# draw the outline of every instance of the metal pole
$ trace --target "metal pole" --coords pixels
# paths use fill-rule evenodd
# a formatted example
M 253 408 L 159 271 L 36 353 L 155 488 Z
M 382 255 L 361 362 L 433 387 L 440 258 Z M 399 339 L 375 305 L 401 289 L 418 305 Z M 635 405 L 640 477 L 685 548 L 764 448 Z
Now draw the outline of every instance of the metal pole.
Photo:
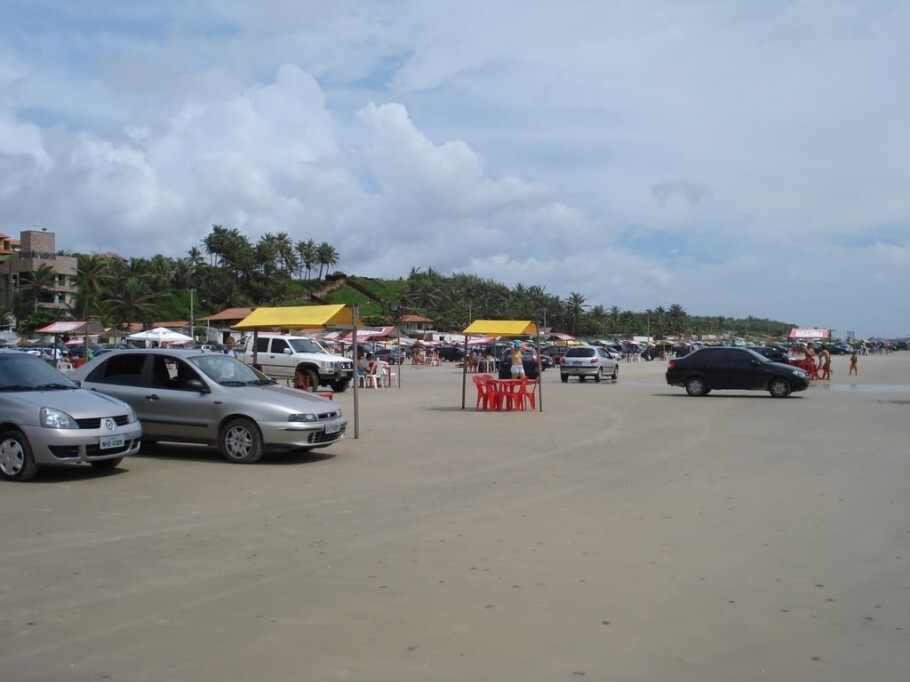
M 353 314 L 352 323 L 353 363 L 354 361 L 353 387 L 354 391 L 353 395 L 354 415 L 354 438 L 359 440 L 359 366 L 357 336 L 357 322 L 359 315 L 359 310 L 356 304 L 351 304 Z
M 468 334 L 465 333 L 463 343 L 464 352 L 463 367 L 462 398 L 462 403 L 461 407 L 464 411 L 466 404 L 466 382 L 468 358 Z
M 537 351 L 538 373 L 538 380 L 537 384 L 538 392 L 538 408 L 539 412 L 543 412 L 543 399 L 542 395 L 543 375 L 543 369 L 540 344 L 540 328 L 538 325 L 536 339 Z

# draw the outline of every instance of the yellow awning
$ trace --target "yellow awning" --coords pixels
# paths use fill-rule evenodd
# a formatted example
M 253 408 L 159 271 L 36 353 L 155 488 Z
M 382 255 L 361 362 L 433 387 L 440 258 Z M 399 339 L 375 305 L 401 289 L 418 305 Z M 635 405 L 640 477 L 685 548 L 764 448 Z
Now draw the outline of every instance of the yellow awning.
M 341 304 L 335 305 L 270 307 L 257 308 L 232 328 L 238 330 L 296 329 L 328 327 L 340 327 L 349 328 L 354 325 L 353 311 L 351 307 Z M 360 320 L 356 320 L 357 326 L 364 326 Z
M 473 334 L 479 335 L 500 336 L 519 336 L 534 335 L 538 333 L 537 325 L 531 321 L 497 320 L 476 320 L 468 327 L 462 331 L 462 334 L 468 335 Z

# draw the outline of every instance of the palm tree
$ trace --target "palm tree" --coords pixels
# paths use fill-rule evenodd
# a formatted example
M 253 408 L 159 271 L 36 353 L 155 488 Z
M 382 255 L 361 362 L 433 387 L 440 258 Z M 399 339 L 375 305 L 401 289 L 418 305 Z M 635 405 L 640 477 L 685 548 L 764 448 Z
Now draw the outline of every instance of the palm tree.
M 155 307 L 154 302 L 160 295 L 151 291 L 144 280 L 136 277 L 122 277 L 115 282 L 114 294 L 106 301 L 110 315 L 120 326 L 135 321 L 143 322 L 146 326 L 150 326 L 155 314 Z
M 319 277 L 322 278 L 323 268 L 324 266 L 327 274 L 329 268 L 337 264 L 339 257 L 335 248 L 327 242 L 322 242 L 317 248 L 317 261 L 319 265 Z
M 111 270 L 109 257 L 96 254 L 83 255 L 78 253 L 77 258 L 76 274 L 74 281 L 77 291 L 75 311 L 79 320 L 86 320 L 89 315 L 98 315 L 100 298 L 109 279 Z
M 312 239 L 305 241 L 298 241 L 295 247 L 298 255 L 300 264 L 305 272 L 306 279 L 310 279 L 310 274 L 317 261 L 317 248 L 314 241 Z
M 571 292 L 569 296 L 565 301 L 566 311 L 572 321 L 572 335 L 576 335 L 577 324 L 579 319 L 583 314 L 586 307 L 585 297 L 579 293 Z
M 26 286 L 30 290 L 34 306 L 34 312 L 38 312 L 38 306 L 39 302 L 49 302 L 44 299 L 53 294 L 57 279 L 57 273 L 51 265 L 42 262 L 34 271 L 26 273 Z

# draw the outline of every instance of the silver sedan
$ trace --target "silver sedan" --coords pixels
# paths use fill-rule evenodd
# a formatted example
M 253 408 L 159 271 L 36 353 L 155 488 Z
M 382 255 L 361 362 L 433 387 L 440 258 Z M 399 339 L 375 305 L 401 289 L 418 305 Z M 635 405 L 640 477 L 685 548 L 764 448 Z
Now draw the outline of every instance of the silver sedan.
M 41 465 L 63 463 L 87 463 L 99 469 L 108 469 L 118 466 L 123 457 L 138 452 L 142 430 L 133 410 L 120 400 L 82 390 L 65 375 L 38 358 L 24 352 L 0 349 L 0 479 L 24 481 L 34 477 Z
M 592 377 L 595 382 L 600 382 L 606 375 L 614 382 L 618 381 L 619 363 L 609 353 L 606 349 L 599 346 L 586 346 L 573 346 L 568 349 L 560 366 L 560 373 L 562 382 L 568 382 L 569 376 L 576 376 L 580 381 L 584 381 L 586 377 Z
M 144 442 L 169 441 L 216 445 L 228 461 L 239 463 L 257 462 L 267 450 L 310 450 L 329 446 L 343 438 L 347 424 L 340 407 L 323 397 L 281 385 L 255 369 L 228 355 L 194 350 L 162 349 L 115 350 L 96 358 L 69 375 L 85 387 L 117 397 L 133 406 L 142 424 Z

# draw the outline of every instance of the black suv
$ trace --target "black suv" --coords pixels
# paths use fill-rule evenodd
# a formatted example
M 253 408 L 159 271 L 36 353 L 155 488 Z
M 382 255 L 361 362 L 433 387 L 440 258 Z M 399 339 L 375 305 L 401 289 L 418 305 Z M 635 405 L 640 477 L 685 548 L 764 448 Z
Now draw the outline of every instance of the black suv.
M 720 347 L 705 347 L 683 357 L 670 360 L 666 374 L 666 382 L 672 386 L 684 386 L 690 396 L 703 396 L 716 389 L 768 390 L 772 397 L 782 398 L 794 391 L 802 391 L 810 386 L 809 374 L 797 367 L 775 362 L 746 348 Z

